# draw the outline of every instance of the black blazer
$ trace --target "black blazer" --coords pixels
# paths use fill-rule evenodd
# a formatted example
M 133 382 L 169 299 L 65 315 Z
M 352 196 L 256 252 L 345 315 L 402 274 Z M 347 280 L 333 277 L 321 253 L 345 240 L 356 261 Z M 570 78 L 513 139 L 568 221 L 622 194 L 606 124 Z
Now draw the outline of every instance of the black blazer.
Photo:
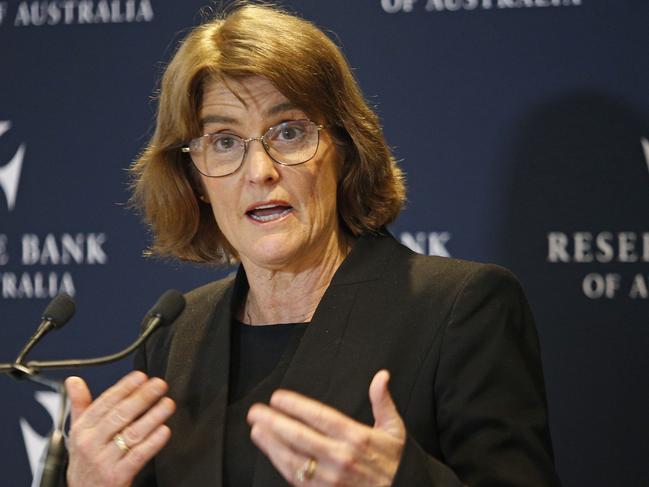
M 301 392 L 369 425 L 374 424 L 367 390 L 373 376 L 381 367 L 391 371 L 390 389 L 408 430 L 407 442 L 393 486 L 559 486 L 553 462 L 538 341 L 530 311 L 520 285 L 511 273 L 496 266 L 415 254 L 388 236 L 361 237 L 336 273 L 300 343 L 280 386 Z M 136 360 L 136 367 L 169 382 L 169 394 L 179 407 L 169 422 L 173 438 L 136 480 L 135 486 L 222 486 L 224 417 L 227 405 L 231 316 L 245 297 L 248 285 L 241 266 L 238 275 L 208 284 L 187 294 L 187 307 L 173 326 L 156 332 Z M 242 458 L 254 471 L 254 487 L 276 487 L 288 485 L 260 451 L 255 458 Z

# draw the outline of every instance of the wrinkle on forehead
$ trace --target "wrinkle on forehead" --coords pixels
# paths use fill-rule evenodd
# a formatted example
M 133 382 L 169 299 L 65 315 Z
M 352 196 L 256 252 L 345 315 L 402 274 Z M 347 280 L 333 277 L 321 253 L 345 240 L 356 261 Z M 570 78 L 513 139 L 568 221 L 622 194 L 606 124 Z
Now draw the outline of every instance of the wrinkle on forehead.
M 293 110 L 297 108 L 292 102 L 286 101 L 273 106 L 268 109 L 263 113 L 264 117 L 269 117 L 285 112 Z M 237 120 L 231 117 L 220 115 L 213 114 L 209 114 L 200 118 L 200 122 L 203 124 L 214 123 L 223 123 L 238 124 Z
M 222 76 L 207 78 L 204 84 L 203 90 L 203 106 L 201 112 L 205 107 L 206 92 L 216 92 L 214 96 L 219 97 L 223 95 L 227 96 L 232 95 L 246 110 L 250 110 L 250 102 L 258 105 L 266 99 L 268 95 L 273 96 L 278 94 L 283 100 L 267 109 L 261 114 L 268 117 L 283 112 L 298 108 L 294 103 L 286 99 L 286 97 L 278 91 L 272 83 L 264 78 L 255 76 L 237 79 Z M 236 122 L 229 117 L 225 117 L 213 115 L 206 115 L 200 118 L 202 123 L 207 123 L 213 121 Z M 261 83 L 265 84 L 260 90 L 259 87 Z M 255 107 L 261 111 L 261 106 Z

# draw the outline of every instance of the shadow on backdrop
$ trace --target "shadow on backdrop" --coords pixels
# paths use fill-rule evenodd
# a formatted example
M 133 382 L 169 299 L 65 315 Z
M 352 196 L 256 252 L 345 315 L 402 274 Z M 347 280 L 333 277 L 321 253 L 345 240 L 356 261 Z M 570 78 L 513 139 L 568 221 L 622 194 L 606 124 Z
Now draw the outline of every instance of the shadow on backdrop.
M 566 487 L 626 485 L 649 485 L 645 454 L 649 449 L 649 389 L 646 375 L 649 371 L 649 297 L 645 294 L 649 281 L 649 142 L 644 152 L 642 139 L 649 139 L 648 123 L 621 99 L 598 93 L 565 95 L 533 110 L 514 128 L 507 155 L 507 174 L 511 175 L 506 196 L 499 261 L 510 267 L 523 281 L 534 310 L 542 343 L 555 454 L 562 479 Z

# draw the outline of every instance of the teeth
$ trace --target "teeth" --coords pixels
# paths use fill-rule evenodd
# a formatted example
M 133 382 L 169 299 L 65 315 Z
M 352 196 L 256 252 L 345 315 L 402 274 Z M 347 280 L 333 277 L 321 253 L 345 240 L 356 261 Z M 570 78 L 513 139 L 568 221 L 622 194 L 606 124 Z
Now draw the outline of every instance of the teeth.
M 279 205 L 270 204 L 266 204 L 268 205 L 261 205 L 254 208 L 252 209 L 254 210 L 261 209 L 265 209 L 272 208 Z
M 260 222 L 266 222 L 278 219 L 289 213 L 293 209 L 287 208 L 281 212 L 267 215 L 257 215 L 253 213 L 249 213 L 249 216 L 253 219 Z M 273 206 L 265 207 L 267 208 L 275 207 Z M 259 207 L 255 209 L 262 209 L 262 207 Z

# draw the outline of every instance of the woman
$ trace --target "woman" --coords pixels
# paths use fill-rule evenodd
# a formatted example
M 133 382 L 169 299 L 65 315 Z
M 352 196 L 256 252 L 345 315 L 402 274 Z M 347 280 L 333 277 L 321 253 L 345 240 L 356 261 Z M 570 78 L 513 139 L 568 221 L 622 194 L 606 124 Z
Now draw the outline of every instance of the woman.
M 368 108 L 339 49 L 314 25 L 270 7 L 247 5 L 190 32 L 164 74 L 155 134 L 134 167 L 136 199 L 154 233 L 153 253 L 204 263 L 240 261 L 238 274 L 187 293 L 187 307 L 173 327 L 156 332 L 137 359 L 138 372 L 130 374 L 93 402 L 85 384 L 78 377 L 67 380 L 72 407 L 68 485 L 253 486 L 311 485 L 398 486 L 559 485 L 553 465 L 537 339 L 526 300 L 514 276 L 498 267 L 417 255 L 397 243 L 384 228 L 399 213 L 405 196 L 401 175 L 384 141 L 376 115 Z

